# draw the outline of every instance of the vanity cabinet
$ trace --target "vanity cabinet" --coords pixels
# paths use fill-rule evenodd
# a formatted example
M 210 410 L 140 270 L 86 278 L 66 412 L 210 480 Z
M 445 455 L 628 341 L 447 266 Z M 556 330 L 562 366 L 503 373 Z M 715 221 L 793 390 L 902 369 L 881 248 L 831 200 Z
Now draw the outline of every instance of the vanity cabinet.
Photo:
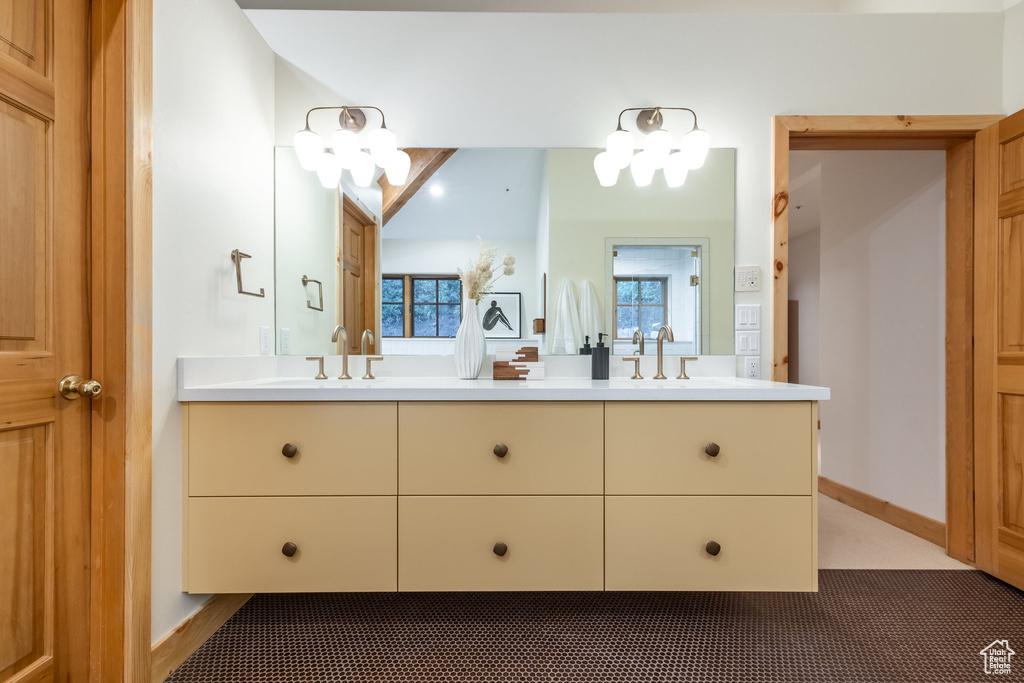
M 184 468 L 184 534 L 183 581 L 188 592 L 393 591 L 397 589 L 397 403 L 210 402 L 186 404 L 183 416 Z
M 816 401 L 549 401 L 187 402 L 185 412 L 185 590 L 192 592 L 561 590 L 817 590 L 816 459 Z

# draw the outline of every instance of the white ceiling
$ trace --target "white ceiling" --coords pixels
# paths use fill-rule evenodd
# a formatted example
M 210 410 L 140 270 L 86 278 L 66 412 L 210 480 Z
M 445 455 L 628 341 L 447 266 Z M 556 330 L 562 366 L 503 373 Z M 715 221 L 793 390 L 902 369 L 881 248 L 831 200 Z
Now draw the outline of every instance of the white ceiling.
M 1024 0 L 235 0 L 244 9 L 384 11 L 499 12 L 572 13 L 669 13 L 748 14 L 830 13 L 847 14 L 936 13 L 973 13 L 1000 12 Z
M 476 148 L 458 150 L 384 227 L 382 233 L 382 239 L 438 240 L 475 240 L 478 235 L 488 242 L 536 239 L 543 174 L 546 161 L 546 151 L 542 149 L 514 149 Z M 440 197 L 432 195 L 431 187 L 435 185 L 441 186 L 445 192 Z

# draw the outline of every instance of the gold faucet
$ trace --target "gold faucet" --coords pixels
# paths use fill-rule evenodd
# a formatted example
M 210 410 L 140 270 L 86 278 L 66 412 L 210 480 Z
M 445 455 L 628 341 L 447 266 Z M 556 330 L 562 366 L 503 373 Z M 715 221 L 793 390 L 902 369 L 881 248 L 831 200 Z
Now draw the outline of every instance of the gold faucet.
M 671 327 L 666 324 L 659 329 L 657 336 L 657 373 L 653 379 L 667 379 L 663 372 L 663 343 L 667 337 L 668 342 L 674 342 L 674 336 Z
M 639 348 L 638 352 L 640 356 L 645 354 L 645 344 L 644 337 L 639 328 L 633 333 L 632 341 L 634 344 L 639 343 Z
M 347 332 L 344 326 L 339 324 L 333 331 L 331 339 L 332 342 L 338 342 L 341 338 L 342 374 L 337 378 L 341 380 L 348 380 L 352 379 L 348 372 L 348 339 Z
M 361 355 L 366 356 L 368 344 L 375 344 L 375 339 L 373 333 L 370 329 L 365 329 L 362 335 L 361 342 Z

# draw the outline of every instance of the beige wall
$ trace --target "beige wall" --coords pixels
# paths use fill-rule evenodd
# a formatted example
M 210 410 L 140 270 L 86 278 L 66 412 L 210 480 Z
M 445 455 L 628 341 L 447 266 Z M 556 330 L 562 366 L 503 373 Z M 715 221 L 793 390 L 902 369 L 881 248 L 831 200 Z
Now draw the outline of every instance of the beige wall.
M 558 294 L 565 279 L 573 281 L 578 296 L 583 280 L 589 280 L 595 288 L 602 316 L 610 334 L 610 317 L 605 296 L 606 261 L 605 242 L 608 237 L 671 238 L 710 237 L 710 258 L 705 257 L 710 265 L 711 314 L 711 355 L 729 355 L 733 354 L 733 271 L 735 204 L 735 149 L 711 149 L 703 169 L 691 171 L 683 188 L 668 190 L 659 172 L 650 187 L 637 188 L 625 169 L 615 187 L 601 188 L 593 171 L 594 149 L 556 149 L 548 151 L 549 197 L 549 227 L 548 330 L 553 330 Z
M 822 438 L 821 475 L 941 522 L 945 517 L 945 152 L 821 152 L 822 182 L 820 244 L 820 384 L 831 388 L 831 400 L 821 403 Z

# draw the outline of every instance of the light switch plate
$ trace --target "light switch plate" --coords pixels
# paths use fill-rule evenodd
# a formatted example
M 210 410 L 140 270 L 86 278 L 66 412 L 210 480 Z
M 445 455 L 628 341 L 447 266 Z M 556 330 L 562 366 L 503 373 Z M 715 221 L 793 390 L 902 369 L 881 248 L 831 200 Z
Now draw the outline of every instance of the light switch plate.
M 750 379 L 760 379 L 760 356 L 749 356 L 744 358 L 744 377 Z
M 760 329 L 759 321 L 760 317 L 760 304 L 754 304 L 750 305 L 735 305 L 735 330 L 749 330 L 751 331 Z
M 749 266 L 735 266 L 735 291 L 760 291 L 761 287 L 761 271 L 759 266 L 753 265 Z
M 290 328 L 280 328 L 280 335 L 281 355 L 287 355 L 291 353 L 290 348 Z
M 759 342 L 760 332 L 749 332 L 737 331 L 736 334 L 735 354 L 739 356 L 760 356 Z
M 272 355 L 272 345 L 271 328 L 268 326 L 259 326 L 259 351 L 260 355 Z

